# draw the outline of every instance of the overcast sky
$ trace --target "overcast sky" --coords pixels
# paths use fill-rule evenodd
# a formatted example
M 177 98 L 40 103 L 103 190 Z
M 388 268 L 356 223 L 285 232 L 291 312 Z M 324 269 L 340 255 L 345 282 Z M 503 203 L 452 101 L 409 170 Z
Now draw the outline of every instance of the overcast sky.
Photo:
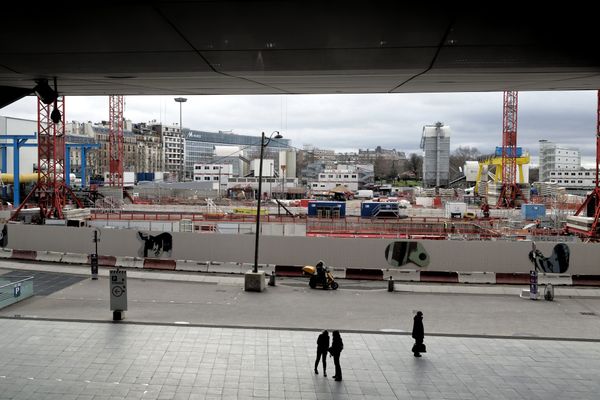
M 420 152 L 419 145 L 423 126 L 440 121 L 451 128 L 451 151 L 460 146 L 474 147 L 486 154 L 502 143 L 502 92 L 487 93 L 392 94 L 376 95 L 273 95 L 251 96 L 189 96 L 182 109 L 183 127 L 207 131 L 230 130 L 235 133 L 260 135 L 261 130 L 268 134 L 278 129 L 294 146 L 301 149 L 304 144 L 340 151 L 355 151 L 359 148 L 372 148 L 379 146 L 396 149 L 407 153 Z M 577 147 L 582 151 L 583 166 L 591 168 L 595 163 L 595 139 L 597 104 L 597 91 L 592 91 L 551 92 L 519 92 L 518 144 L 532 154 L 532 164 L 537 164 L 538 140 L 545 139 L 561 144 Z M 173 101 L 175 96 L 125 96 L 125 117 L 135 122 L 157 121 L 170 124 L 179 122 L 179 104 Z M 99 122 L 108 118 L 108 97 L 66 97 L 66 120 Z M 32 119 L 37 118 L 35 97 L 28 97 L 0 110 L 0 115 Z

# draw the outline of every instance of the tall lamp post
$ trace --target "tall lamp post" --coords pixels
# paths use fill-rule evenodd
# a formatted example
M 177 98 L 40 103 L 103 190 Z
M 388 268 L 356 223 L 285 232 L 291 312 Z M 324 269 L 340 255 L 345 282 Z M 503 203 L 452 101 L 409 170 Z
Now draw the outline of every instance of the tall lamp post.
M 265 143 L 265 135 L 262 131 L 260 147 L 259 170 L 258 193 L 258 197 L 256 217 L 256 225 L 255 248 L 254 261 L 253 272 L 256 273 L 258 272 L 258 260 L 259 248 L 260 226 L 260 212 L 261 208 L 262 188 L 262 174 L 263 162 L 264 148 L 268 146 L 272 138 L 281 139 L 282 135 L 278 131 L 274 131 L 267 139 Z
M 186 102 L 188 98 L 179 97 L 178 98 L 174 98 L 174 100 L 178 103 L 179 103 L 180 112 L 180 116 L 179 125 L 181 138 L 183 139 L 182 120 L 182 103 Z M 182 176 L 178 179 L 183 179 L 185 174 L 185 162 L 184 160 L 183 167 Z M 185 157 L 185 152 L 184 154 L 184 159 Z

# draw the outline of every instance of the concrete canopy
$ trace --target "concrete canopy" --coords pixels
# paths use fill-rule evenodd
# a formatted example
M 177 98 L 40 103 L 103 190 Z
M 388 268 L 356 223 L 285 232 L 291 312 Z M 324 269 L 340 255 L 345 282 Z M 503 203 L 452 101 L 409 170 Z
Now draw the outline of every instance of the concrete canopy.
M 9 2 L 3 6 L 3 18 L 0 24 L 0 100 L 22 95 L 18 88 L 31 89 L 38 78 L 57 79 L 59 93 L 66 95 L 155 95 L 377 93 L 455 92 L 517 90 L 587 90 L 600 88 L 600 65 L 598 51 L 597 12 L 571 4 L 539 10 L 531 6 L 487 3 L 484 8 L 461 8 L 447 1 L 444 6 L 422 2 L 423 6 L 410 7 L 395 1 L 189 1 L 92 1 L 69 4 L 58 2 L 49 3 Z

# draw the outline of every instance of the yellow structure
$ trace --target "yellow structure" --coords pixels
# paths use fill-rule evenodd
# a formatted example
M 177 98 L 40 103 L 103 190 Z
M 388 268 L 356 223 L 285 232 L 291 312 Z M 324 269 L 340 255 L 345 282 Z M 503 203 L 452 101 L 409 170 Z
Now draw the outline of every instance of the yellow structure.
M 25 174 L 21 174 L 19 175 L 19 179 L 21 183 L 28 183 L 37 182 L 38 178 L 38 174 L 36 173 L 29 173 Z M 3 184 L 10 184 L 14 183 L 14 175 L 9 173 L 0 173 L 0 179 Z
M 474 190 L 475 195 L 479 195 L 479 185 L 481 181 L 484 167 L 492 165 L 496 166 L 496 173 L 494 176 L 494 183 L 502 182 L 502 156 L 494 156 L 479 162 L 479 166 Z M 530 163 L 530 157 L 529 153 L 525 153 L 523 156 L 515 158 L 516 163 L 518 172 L 518 179 L 517 183 L 524 183 L 523 165 Z

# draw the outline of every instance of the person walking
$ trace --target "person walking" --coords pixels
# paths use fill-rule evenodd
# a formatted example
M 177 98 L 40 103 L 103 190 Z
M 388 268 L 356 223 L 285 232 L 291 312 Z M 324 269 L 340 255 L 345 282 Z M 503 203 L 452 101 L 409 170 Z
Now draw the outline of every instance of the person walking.
M 421 357 L 420 351 L 422 351 L 424 338 L 423 314 L 420 310 L 419 311 L 415 314 L 412 332 L 412 338 L 415 339 L 415 343 L 412 348 L 415 357 Z
M 332 338 L 332 345 L 329 349 L 329 351 L 334 360 L 335 370 L 335 374 L 333 378 L 337 381 L 342 381 L 342 371 L 339 360 L 340 359 L 340 355 L 343 349 L 343 342 L 341 337 L 339 331 L 335 330 L 337 331 L 333 331 Z
M 327 330 L 325 330 L 318 336 L 317 343 L 317 354 L 315 362 L 314 369 L 315 374 L 318 374 L 318 368 L 319 362 L 322 358 L 323 370 L 323 375 L 327 378 L 326 367 L 326 360 L 327 354 L 329 347 L 329 334 Z

